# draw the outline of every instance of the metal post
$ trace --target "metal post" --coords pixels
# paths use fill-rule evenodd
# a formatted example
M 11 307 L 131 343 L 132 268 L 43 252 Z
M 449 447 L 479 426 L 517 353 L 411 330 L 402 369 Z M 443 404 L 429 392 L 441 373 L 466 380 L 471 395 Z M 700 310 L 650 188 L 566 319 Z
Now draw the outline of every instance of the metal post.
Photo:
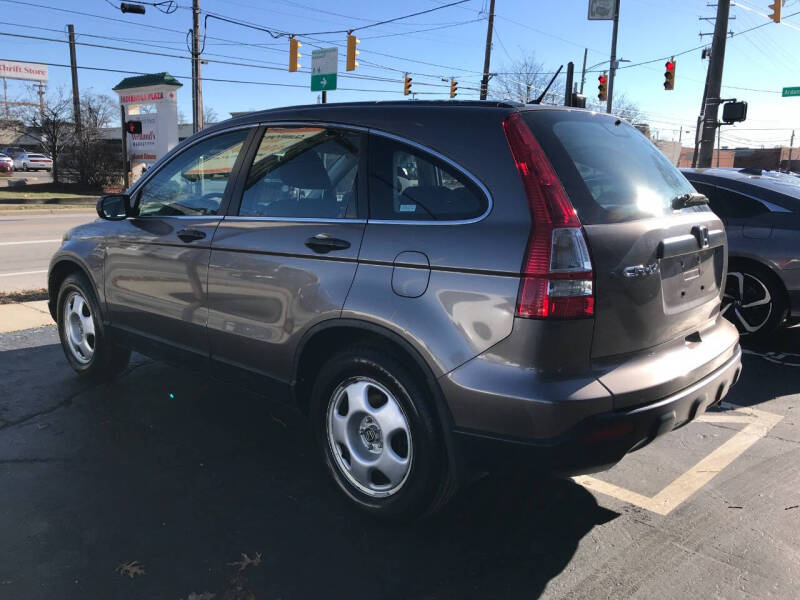
M 676 167 L 680 165 L 680 161 L 682 153 L 682 135 L 683 131 L 682 124 L 679 130 L 679 148 L 678 157 L 676 163 Z
M 567 65 L 567 70 L 565 87 L 564 100 L 564 105 L 568 107 L 572 105 L 572 93 L 574 73 L 574 63 L 570 61 Z
M 9 117 L 9 111 L 7 93 L 7 81 L 5 77 L 2 78 L 3 82 L 4 107 L 5 117 L 7 120 Z
M 583 94 L 586 74 L 586 68 L 588 48 L 585 48 L 584 52 L 583 61 L 581 81 L 579 94 Z
M 787 171 L 792 173 L 792 163 L 793 145 L 795 134 L 795 130 L 792 130 L 792 134 L 790 140 L 788 159 Z
M 608 86 L 607 93 L 607 103 L 606 112 L 611 113 L 612 108 L 614 83 L 617 66 L 616 52 L 618 29 L 620 5 L 620 0 L 615 0 L 615 6 L 614 11 L 612 40 Z
M 495 0 L 490 0 L 490 9 L 488 19 L 484 64 L 483 73 L 480 90 L 480 100 L 486 100 L 488 92 L 489 72 L 490 66 L 491 50 L 493 27 Z
M 717 130 L 717 148 L 716 167 L 719 168 L 720 164 L 720 157 L 721 143 L 720 139 L 721 135 L 721 125 L 718 125 Z
M 697 163 L 697 167 L 710 167 L 712 163 L 714 143 L 714 134 L 718 124 L 718 110 L 720 102 L 721 83 L 723 70 L 730 4 L 730 0 L 718 0 L 716 21 L 712 46 L 712 52 L 708 69 L 708 82 L 706 98 L 703 114 L 703 122 Z
M 126 116 L 125 106 L 121 104 L 121 129 L 122 151 L 122 161 L 124 184 L 125 189 L 127 190 L 130 184 L 129 177 L 128 156 L 127 149 L 127 139 Z
M 72 85 L 73 107 L 73 116 L 76 132 L 79 136 L 82 126 L 81 122 L 80 99 L 78 84 L 78 77 L 74 28 L 73 24 L 68 24 L 68 31 L 70 59 Z
M 327 103 L 327 91 L 325 90 L 323 90 L 321 96 L 321 103 Z
M 200 13 L 199 0 L 193 0 L 193 19 L 192 42 L 192 89 L 193 111 L 193 133 L 200 131 L 203 127 L 203 111 L 200 48 Z

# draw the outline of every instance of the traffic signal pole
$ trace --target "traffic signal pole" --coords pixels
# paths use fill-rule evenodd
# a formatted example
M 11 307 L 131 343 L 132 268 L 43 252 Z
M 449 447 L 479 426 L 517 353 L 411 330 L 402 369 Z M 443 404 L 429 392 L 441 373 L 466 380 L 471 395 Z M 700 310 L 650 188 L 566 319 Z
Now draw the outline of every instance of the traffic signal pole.
M 718 111 L 720 102 L 721 84 L 723 70 L 730 5 L 730 0 L 718 0 L 716 21 L 708 70 L 708 81 L 705 104 L 703 110 L 702 130 L 698 155 L 697 166 L 701 168 L 707 168 L 712 166 L 715 134 L 718 126 Z
M 480 89 L 480 100 L 486 100 L 488 92 L 489 72 L 490 66 L 491 50 L 493 27 L 495 0 L 490 0 L 490 7 L 488 19 L 484 66 Z
M 611 113 L 612 108 L 614 80 L 617 67 L 617 58 L 616 53 L 619 17 L 620 5 L 620 0 L 615 0 L 612 40 L 610 62 L 609 76 L 606 112 Z

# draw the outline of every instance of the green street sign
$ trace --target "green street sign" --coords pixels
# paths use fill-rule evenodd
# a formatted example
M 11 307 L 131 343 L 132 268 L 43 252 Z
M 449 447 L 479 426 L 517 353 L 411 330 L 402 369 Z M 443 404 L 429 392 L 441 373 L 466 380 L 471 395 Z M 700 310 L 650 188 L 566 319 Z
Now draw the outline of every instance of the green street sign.
M 311 75 L 311 91 L 326 91 L 335 90 L 337 86 L 337 73 L 327 73 L 329 74 Z
M 795 87 L 784 87 L 782 91 L 782 97 L 787 97 L 800 96 L 800 85 Z
M 326 91 L 335 90 L 337 86 L 338 58 L 338 48 L 335 47 L 313 50 L 312 55 L 311 82 L 311 91 Z

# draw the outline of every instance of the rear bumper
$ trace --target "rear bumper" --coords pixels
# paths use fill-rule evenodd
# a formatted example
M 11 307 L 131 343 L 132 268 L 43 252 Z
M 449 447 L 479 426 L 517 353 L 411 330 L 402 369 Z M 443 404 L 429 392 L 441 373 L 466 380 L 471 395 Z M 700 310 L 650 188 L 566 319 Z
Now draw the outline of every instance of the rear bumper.
M 558 436 L 550 439 L 527 439 L 502 437 L 475 431 L 456 429 L 454 433 L 456 448 L 460 456 L 470 467 L 489 468 L 500 465 L 518 464 L 548 472 L 571 475 L 605 470 L 620 461 L 627 453 L 643 447 L 658 437 L 691 421 L 701 414 L 712 404 L 721 400 L 737 380 L 741 371 L 741 349 L 737 346 L 734 353 L 722 366 L 687 388 L 655 402 L 629 409 L 604 412 L 589 416 Z

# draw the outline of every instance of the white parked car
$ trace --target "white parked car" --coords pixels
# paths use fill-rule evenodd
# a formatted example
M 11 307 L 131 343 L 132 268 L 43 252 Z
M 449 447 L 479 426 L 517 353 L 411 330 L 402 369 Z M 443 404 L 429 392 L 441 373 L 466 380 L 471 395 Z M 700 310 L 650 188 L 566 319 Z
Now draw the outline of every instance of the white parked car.
M 17 170 L 27 171 L 34 170 L 42 170 L 51 171 L 53 166 L 52 159 L 43 154 L 31 153 L 23 153 L 14 157 L 14 169 Z

